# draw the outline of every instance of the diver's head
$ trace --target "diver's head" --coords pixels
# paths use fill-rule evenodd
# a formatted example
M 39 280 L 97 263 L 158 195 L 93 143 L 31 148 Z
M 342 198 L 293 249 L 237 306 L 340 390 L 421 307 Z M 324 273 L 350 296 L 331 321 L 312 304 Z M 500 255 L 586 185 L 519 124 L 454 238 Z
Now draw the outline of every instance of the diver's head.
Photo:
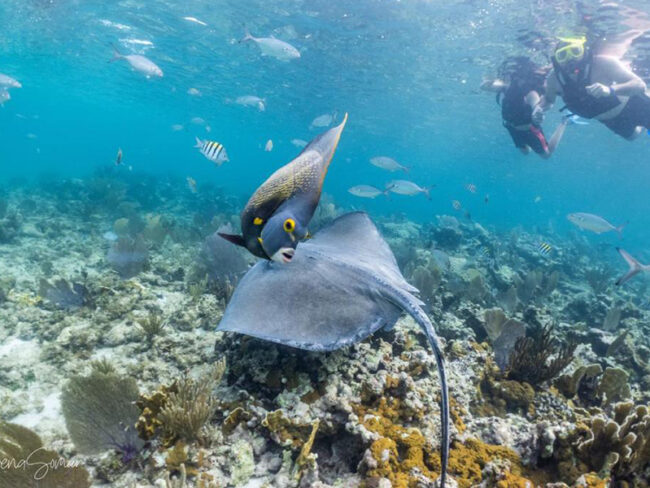
M 286 210 L 274 215 L 269 219 L 262 230 L 261 237 L 261 244 L 266 254 L 271 260 L 283 263 L 289 263 L 293 258 L 295 249 L 299 241 L 306 235 L 306 231 L 292 212 Z
M 553 56 L 558 65 L 570 72 L 581 67 L 586 57 L 588 51 L 588 47 L 586 37 L 567 37 L 559 38 L 560 42 L 556 47 Z

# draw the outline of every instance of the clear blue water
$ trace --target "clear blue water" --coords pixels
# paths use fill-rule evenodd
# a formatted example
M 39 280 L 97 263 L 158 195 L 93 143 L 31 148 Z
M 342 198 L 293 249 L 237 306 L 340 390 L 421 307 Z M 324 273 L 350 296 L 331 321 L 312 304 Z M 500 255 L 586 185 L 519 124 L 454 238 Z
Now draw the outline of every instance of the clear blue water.
M 124 152 L 124 172 L 132 165 L 134 178 L 143 173 L 179 176 L 179 192 L 187 191 L 184 177 L 191 176 L 200 184 L 211 182 L 244 199 L 273 171 L 300 151 L 289 142 L 295 138 L 308 140 L 319 132 L 309 129 L 310 121 L 324 113 L 349 113 L 349 121 L 323 189 L 341 206 L 367 209 L 372 215 L 401 214 L 425 223 L 439 214 L 452 214 L 451 200 L 460 200 L 478 223 L 504 230 L 515 227 L 553 229 L 566 236 L 573 229 L 565 214 L 577 211 L 598 213 L 616 224 L 629 221 L 624 246 L 644 258 L 650 237 L 650 203 L 647 192 L 650 175 L 650 136 L 630 144 L 597 123 L 569 127 L 558 151 L 549 161 L 518 154 L 503 127 L 494 97 L 477 89 L 483 77 L 494 75 L 496 67 L 506 55 L 530 53 L 517 39 L 523 33 L 539 32 L 548 37 L 573 30 L 581 22 L 573 2 L 383 1 L 333 2 L 329 1 L 124 1 L 4 0 L 0 6 L 0 71 L 20 80 L 24 88 L 11 91 L 12 98 L 0 111 L 0 182 L 10 188 L 18 179 L 38 180 L 43 174 L 63 178 L 88 176 L 99 167 L 112 165 L 119 146 Z M 382 185 L 396 176 L 368 164 L 370 156 L 389 155 L 411 168 L 409 178 L 421 185 L 436 185 L 431 202 L 421 196 L 363 201 L 347 193 L 349 187 L 360 184 Z M 288 62 L 262 56 L 255 45 L 238 43 L 247 26 L 255 36 L 275 35 L 299 48 L 302 58 Z M 113 43 L 124 53 L 143 53 L 165 71 L 163 79 L 148 79 L 121 61 L 110 63 Z M 194 148 L 194 136 L 221 141 L 232 159 L 217 169 Z M 227 102 L 250 93 L 267 99 L 265 113 Z M 629 2 L 642 26 L 647 20 L 647 2 Z M 559 101 L 544 125 L 550 135 L 559 118 Z M 615 235 L 590 236 L 589 240 L 618 244 Z M 621 30 L 622 20 L 603 22 L 611 31 Z M 262 150 L 268 138 L 275 142 L 272 153 Z M 212 131 L 190 121 L 201 116 Z M 468 182 L 477 185 L 476 195 L 463 188 Z M 192 86 L 202 92 L 200 98 L 186 93 Z M 201 20 L 206 26 L 182 19 L 188 15 Z M 597 2 L 587 3 L 587 10 L 597 12 Z M 172 131 L 173 124 L 183 124 L 183 130 Z M 550 52 L 549 47 L 540 49 L 535 56 Z

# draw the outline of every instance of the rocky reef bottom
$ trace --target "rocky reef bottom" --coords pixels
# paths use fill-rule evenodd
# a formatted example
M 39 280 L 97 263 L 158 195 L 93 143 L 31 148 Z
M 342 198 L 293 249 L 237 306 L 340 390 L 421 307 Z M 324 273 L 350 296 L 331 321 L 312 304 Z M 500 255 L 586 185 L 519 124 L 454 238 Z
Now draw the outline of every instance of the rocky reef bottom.
M 231 292 L 251 259 L 211 237 L 219 227 L 236 224 L 239 203 L 208 187 L 197 195 L 169 198 L 176 182 L 161 180 L 120 181 L 105 176 L 5 191 L 0 208 L 0 363 L 0 484 L 1 488 L 54 487 L 317 487 L 413 488 L 434 487 L 440 471 L 439 381 L 425 337 L 409 317 L 353 346 L 329 353 L 306 352 L 215 330 Z M 441 215 L 431 226 L 383 216 L 377 219 L 406 276 L 419 289 L 443 342 L 448 365 L 453 425 L 448 487 L 646 487 L 650 485 L 650 314 L 642 298 L 648 284 L 641 279 L 624 288 L 613 288 L 618 261 L 604 258 L 581 236 L 491 231 L 474 222 Z M 343 210 L 325 201 L 315 220 L 322 225 Z M 548 256 L 534 252 L 541 237 L 556 249 Z

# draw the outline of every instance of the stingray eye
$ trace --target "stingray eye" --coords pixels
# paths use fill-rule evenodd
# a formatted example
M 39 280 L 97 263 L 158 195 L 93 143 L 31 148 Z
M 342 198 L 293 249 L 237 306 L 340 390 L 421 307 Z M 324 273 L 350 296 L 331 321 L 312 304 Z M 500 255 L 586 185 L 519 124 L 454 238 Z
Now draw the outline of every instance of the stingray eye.
M 294 231 L 295 229 L 295 222 L 293 219 L 289 218 L 284 221 L 283 227 L 285 231 L 285 232 L 290 233 Z

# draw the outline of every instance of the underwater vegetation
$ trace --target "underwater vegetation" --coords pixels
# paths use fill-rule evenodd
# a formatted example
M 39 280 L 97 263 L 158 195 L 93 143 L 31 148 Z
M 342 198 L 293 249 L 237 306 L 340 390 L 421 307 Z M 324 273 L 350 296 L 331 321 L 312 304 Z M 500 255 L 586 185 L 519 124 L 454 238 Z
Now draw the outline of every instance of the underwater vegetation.
M 2 458 L 2 469 L 0 469 L 0 485 L 9 488 L 87 488 L 91 486 L 91 480 L 88 472 L 85 468 L 77 466 L 69 466 L 68 461 L 54 450 L 46 449 L 38 435 L 29 429 L 19 425 L 4 422 L 0 422 L 0 454 Z
M 507 378 L 528 383 L 532 385 L 539 385 L 554 378 L 571 363 L 574 358 L 574 352 L 577 346 L 575 343 L 559 344 L 552 334 L 554 328 L 552 324 L 544 325 L 536 323 L 528 329 L 526 335 L 517 339 L 511 353 L 507 368 Z
M 121 278 L 125 279 L 135 276 L 143 270 L 147 264 L 149 252 L 144 238 L 140 236 L 133 238 L 124 235 L 111 245 L 106 257 L 107 261 L 118 274 Z
M 121 377 L 113 371 L 107 371 L 106 364 L 96 364 L 88 376 L 73 376 L 62 389 L 61 404 L 67 429 L 74 444 L 81 453 L 94 454 L 107 449 L 114 449 L 120 452 L 124 463 L 130 462 L 142 448 L 143 442 L 138 438 L 135 429 L 138 413 L 135 403 L 139 394 L 136 382 L 133 378 Z
M 81 307 L 88 303 L 89 297 L 88 291 L 82 283 L 71 283 L 63 279 L 59 279 L 51 283 L 44 279 L 40 279 L 39 295 L 53 304 L 60 308 L 67 309 Z
M 166 400 L 159 410 L 157 418 L 164 431 L 165 443 L 169 444 L 175 439 L 187 441 L 197 441 L 201 442 L 203 438 L 202 429 L 213 416 L 217 407 L 217 400 L 212 392 L 222 379 L 226 366 L 225 360 L 221 360 L 214 367 L 212 371 L 197 379 L 190 378 L 186 376 L 180 379 L 174 386 L 169 388 Z

